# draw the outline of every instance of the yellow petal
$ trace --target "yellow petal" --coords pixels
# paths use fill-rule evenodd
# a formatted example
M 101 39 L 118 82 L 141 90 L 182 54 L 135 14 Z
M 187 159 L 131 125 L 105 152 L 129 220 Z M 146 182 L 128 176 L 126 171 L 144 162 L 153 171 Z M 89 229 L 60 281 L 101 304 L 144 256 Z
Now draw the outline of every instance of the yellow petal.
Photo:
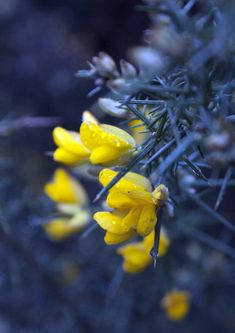
M 147 252 L 150 253 L 151 250 L 154 244 L 155 236 L 155 230 L 153 230 L 148 236 L 144 237 L 144 240 L 143 241 Z
M 120 149 L 124 148 L 124 149 L 128 148 L 130 149 L 135 147 L 136 145 L 136 143 L 134 139 L 130 134 L 123 130 L 117 127 L 111 125 L 105 124 L 101 124 L 101 127 L 104 132 L 108 134 L 106 135 L 110 135 L 114 136 L 117 141 L 115 143 L 115 147 L 119 148 Z
M 162 226 L 161 229 L 160 238 L 159 242 L 158 255 L 159 257 L 164 256 L 167 252 L 170 244 L 170 240 L 164 228 Z M 149 235 L 144 238 L 144 242 L 146 249 L 146 251 L 150 253 L 151 250 L 154 244 L 155 235 L 155 231 L 153 230 Z
M 113 213 L 109 212 L 96 212 L 93 217 L 96 222 L 100 225 L 100 227 L 112 233 L 120 235 L 129 232 L 131 229 L 132 225 L 124 223 L 122 218 Z
M 124 264 L 123 266 L 124 270 L 128 273 L 137 273 L 144 270 L 152 261 L 152 259 L 149 252 L 148 251 L 147 252 L 145 247 L 144 242 L 140 241 L 141 242 L 137 242 L 130 244 L 125 245 L 121 247 L 117 250 L 117 253 L 123 256 L 124 260 Z
M 159 245 L 159 257 L 166 255 L 167 252 L 170 245 L 170 240 L 166 232 L 162 227 L 161 230 Z
M 80 156 L 74 154 L 70 152 L 69 152 L 63 148 L 57 148 L 54 153 L 53 156 L 54 160 L 61 163 L 72 166 L 84 163 L 88 161 L 88 158 L 84 158 Z
M 147 205 L 149 206 L 144 206 L 141 211 L 137 225 L 137 233 L 143 237 L 148 235 L 154 228 L 157 222 L 157 219 L 154 205 Z
M 129 232 L 121 234 L 117 234 L 109 232 L 106 232 L 106 234 L 104 240 L 107 245 L 113 245 L 118 244 L 122 242 L 126 241 L 130 239 L 135 235 L 135 231 L 134 230 L 130 230 Z
M 125 176 L 112 187 L 112 189 L 116 189 L 120 190 L 125 193 L 125 192 L 137 190 L 144 191 L 142 190 L 151 191 L 152 186 L 148 179 L 143 176 L 136 173 L 130 172 L 128 172 Z M 99 180 L 102 185 L 105 186 L 119 173 L 110 169 L 104 169 L 100 172 L 99 176 Z
M 120 155 L 120 152 L 116 149 L 111 146 L 106 145 L 104 146 L 100 146 L 94 149 L 91 154 L 90 156 L 90 160 L 92 164 L 102 164 L 117 160 Z
M 147 137 L 150 134 L 146 132 L 143 131 L 146 131 L 146 127 L 141 120 L 137 119 L 129 122 L 128 126 L 130 127 L 131 134 L 132 134 L 134 138 L 137 143 L 137 144 L 141 144 Z
M 56 127 L 53 131 L 53 138 L 57 146 L 61 147 L 68 151 L 69 152 L 79 156 L 81 158 L 88 158 L 90 154 L 90 152 L 84 145 L 81 141 L 79 133 L 72 131 L 68 131 L 65 129 L 61 127 Z
M 126 229 L 132 228 L 136 229 L 137 225 L 142 209 L 142 208 L 137 206 L 130 209 L 126 215 L 122 218 L 122 224 L 125 228 Z
M 108 195 L 106 200 L 107 204 L 110 208 L 127 209 L 132 207 L 136 205 L 136 203 L 132 198 L 127 195 L 115 190 L 112 190 Z
M 99 125 L 89 122 L 83 122 L 80 128 L 80 133 L 82 142 L 88 149 L 92 150 L 100 146 L 109 145 L 119 150 L 124 150 L 133 149 L 135 146 L 135 140 L 126 132 L 116 127 L 108 125 L 103 124 Z

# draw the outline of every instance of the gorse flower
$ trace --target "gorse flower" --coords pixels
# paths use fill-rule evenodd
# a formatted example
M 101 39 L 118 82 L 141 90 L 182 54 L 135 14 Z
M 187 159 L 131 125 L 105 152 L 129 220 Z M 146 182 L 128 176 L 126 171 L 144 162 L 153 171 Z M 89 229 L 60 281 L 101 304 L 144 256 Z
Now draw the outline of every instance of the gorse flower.
M 80 133 L 68 131 L 60 127 L 55 128 L 53 132 L 53 138 L 58 147 L 54 153 L 54 160 L 70 165 L 78 165 L 89 161 L 93 164 L 99 164 L 107 166 L 118 165 L 123 165 L 135 154 L 136 143 L 133 137 L 123 130 L 117 127 L 105 124 L 99 124 L 93 116 L 89 115 L 84 118 L 80 128 Z
M 55 172 L 52 181 L 47 183 L 44 188 L 45 193 L 57 204 L 57 210 L 66 217 L 60 217 L 52 220 L 48 223 L 44 225 L 45 232 L 47 233 L 48 237 L 54 240 L 58 241 L 64 239 L 70 235 L 70 234 L 78 232 L 82 228 L 87 225 L 90 219 L 90 215 L 89 211 L 85 208 L 88 202 L 86 193 L 81 184 L 77 180 L 72 177 L 62 168 L 58 168 Z
M 190 308 L 190 303 L 189 305 L 190 297 L 190 293 L 185 291 L 179 290 L 173 290 L 173 291 L 165 295 L 166 296 L 162 299 L 161 304 L 168 318 L 173 321 L 179 321 L 183 320 L 188 313 Z
M 141 241 L 136 242 L 122 246 L 117 251 L 117 253 L 123 256 L 124 260 L 123 265 L 123 269 L 126 273 L 133 274 L 141 272 L 152 262 L 152 258 L 150 252 L 154 244 L 155 231 L 154 230 Z M 169 245 L 170 245 L 170 241 L 165 231 L 163 229 L 161 230 L 158 253 L 159 257 L 164 256 L 167 252 Z
M 68 174 L 65 170 L 61 168 L 57 168 L 54 173 L 52 181 L 45 184 L 44 189 L 45 192 L 49 198 L 58 204 L 78 204 L 83 205 L 87 203 L 87 196 L 85 191 L 79 182 Z
M 151 233 L 157 223 L 156 208 L 161 207 L 168 197 L 168 189 L 163 185 L 159 185 L 152 193 L 152 186 L 148 179 L 141 175 L 136 173 L 129 172 L 109 190 L 109 193 L 107 197 L 107 205 L 114 210 L 110 212 L 98 212 L 94 214 L 94 218 L 99 225 L 107 232 L 104 239 L 107 244 L 116 244 L 128 240 L 136 234 L 136 233 L 144 237 Z M 109 169 L 103 169 L 99 175 L 99 180 L 104 187 L 116 176 L 117 172 Z

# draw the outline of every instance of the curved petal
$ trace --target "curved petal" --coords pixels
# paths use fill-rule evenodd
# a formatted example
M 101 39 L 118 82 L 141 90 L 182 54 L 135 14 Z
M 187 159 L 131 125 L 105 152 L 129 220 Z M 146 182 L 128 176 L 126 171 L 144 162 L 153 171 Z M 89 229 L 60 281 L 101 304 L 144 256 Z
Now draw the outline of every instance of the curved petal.
M 126 272 L 131 273 L 135 273 L 139 272 L 143 270 L 151 263 L 152 259 L 150 255 L 146 250 L 143 242 L 134 242 L 136 243 L 128 244 L 123 246 L 117 250 L 117 253 L 123 256 L 124 260 L 124 264 L 123 267 Z
M 136 205 L 136 202 L 133 200 L 127 195 L 115 190 L 112 190 L 108 195 L 106 200 L 107 204 L 110 208 L 125 209 L 129 209 Z
M 101 125 L 95 124 L 91 122 L 83 122 L 80 128 L 80 133 L 81 139 L 83 143 L 88 149 L 92 150 L 100 146 L 109 145 L 119 150 L 126 150 L 135 147 L 135 141 L 131 142 L 130 137 L 134 140 L 129 134 L 122 130 L 116 127 L 108 125 Z
M 92 152 L 90 156 L 90 160 L 92 164 L 102 164 L 117 160 L 120 155 L 120 151 L 119 151 L 111 146 L 107 145 L 103 145 L 105 146 L 100 146 L 92 150 Z
M 151 250 L 154 244 L 155 236 L 155 230 L 153 230 L 150 234 L 145 237 L 144 238 L 143 242 L 147 252 L 150 253 Z
M 135 231 L 134 230 L 130 230 L 129 232 L 122 234 L 117 234 L 109 232 L 106 232 L 106 234 L 104 240 L 106 244 L 111 245 L 119 244 L 120 243 L 126 241 L 130 239 L 135 235 Z
M 152 187 L 151 184 L 148 179 L 143 176 L 136 173 L 130 172 L 128 172 L 125 176 L 112 187 L 112 189 L 117 189 L 125 193 L 125 192 L 137 190 L 144 191 L 142 190 L 150 191 Z M 99 176 L 99 180 L 102 185 L 105 186 L 119 173 L 110 169 L 104 169 L 100 172 Z
M 68 131 L 65 129 L 61 127 L 56 127 L 53 131 L 53 138 L 56 145 L 63 148 L 69 152 L 84 158 L 89 156 L 90 155 L 90 151 L 85 147 L 81 141 L 79 133 L 72 131 Z
M 161 228 L 160 238 L 159 245 L 159 257 L 166 255 L 167 252 L 170 245 L 170 240 L 167 234 L 163 228 Z
M 122 222 L 123 228 L 128 229 L 132 228 L 136 229 L 138 220 L 139 220 L 141 212 L 142 212 L 142 208 L 137 206 L 135 207 L 130 209 L 126 215 L 122 218 Z
M 53 155 L 54 160 L 58 162 L 60 162 L 67 165 L 71 165 L 71 166 L 84 163 L 88 161 L 88 158 L 84 158 L 68 151 L 61 147 L 56 149 Z
M 144 237 L 146 236 L 152 231 L 156 224 L 157 220 L 155 209 L 155 206 L 153 205 L 147 205 L 149 206 L 144 206 L 141 211 L 137 225 L 137 233 L 142 236 Z
M 101 128 L 109 135 L 114 135 L 116 139 L 118 139 L 119 142 L 115 142 L 115 146 L 118 148 L 122 149 L 123 148 L 132 148 L 136 146 L 136 144 L 135 140 L 130 134 L 123 130 L 117 127 L 107 124 L 101 124 Z
M 95 221 L 99 224 L 101 228 L 115 234 L 121 235 L 130 231 L 131 227 L 131 225 L 128 225 L 123 223 L 123 219 L 119 216 L 115 215 L 114 213 L 108 212 L 96 212 L 93 217 Z

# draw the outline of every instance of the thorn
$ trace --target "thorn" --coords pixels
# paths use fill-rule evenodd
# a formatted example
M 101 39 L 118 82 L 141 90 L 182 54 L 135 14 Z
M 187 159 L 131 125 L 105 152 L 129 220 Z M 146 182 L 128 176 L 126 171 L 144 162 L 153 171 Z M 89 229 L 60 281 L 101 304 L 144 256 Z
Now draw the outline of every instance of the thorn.
M 218 195 L 214 209 L 217 210 L 219 207 L 222 201 L 226 190 L 230 179 L 232 175 L 233 171 L 232 167 L 229 167 L 226 172 L 225 176 Z

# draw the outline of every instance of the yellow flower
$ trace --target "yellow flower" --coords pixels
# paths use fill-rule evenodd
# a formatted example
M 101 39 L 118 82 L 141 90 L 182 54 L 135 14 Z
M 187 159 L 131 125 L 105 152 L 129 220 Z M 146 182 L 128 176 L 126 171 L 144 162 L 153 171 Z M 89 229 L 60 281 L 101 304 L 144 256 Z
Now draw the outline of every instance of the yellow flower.
M 117 253 L 123 256 L 124 260 L 123 264 L 123 268 L 126 273 L 133 274 L 141 272 L 152 262 L 152 258 L 150 252 L 154 244 L 155 231 L 154 230 L 141 241 L 125 245 L 121 247 L 117 250 Z M 166 253 L 170 242 L 168 237 L 166 233 L 162 229 L 159 243 L 159 257 L 164 256 Z
M 110 212 L 98 212 L 94 214 L 94 218 L 99 225 L 107 232 L 104 239 L 107 244 L 117 244 L 133 237 L 136 233 L 144 237 L 151 233 L 157 223 L 156 208 L 158 208 L 162 205 L 163 201 L 159 200 L 164 196 L 158 192 L 163 192 L 166 199 L 168 193 L 167 188 L 163 185 L 158 186 L 152 193 L 152 186 L 148 179 L 136 173 L 129 172 L 109 190 L 109 193 L 107 197 L 107 205 L 114 210 Z M 116 176 L 117 172 L 109 169 L 103 169 L 99 175 L 99 180 L 104 187 Z
M 59 204 L 79 204 L 83 205 L 87 203 L 87 198 L 86 193 L 81 184 L 75 179 L 68 174 L 65 170 L 61 168 L 57 168 L 53 176 L 52 181 L 47 183 L 44 187 L 45 193 L 54 201 Z
M 79 213 L 73 217 L 71 218 L 62 218 L 64 217 L 54 219 L 52 220 L 48 223 L 44 225 L 44 229 L 48 237 L 49 238 L 54 241 L 60 241 L 65 239 L 69 236 L 79 231 L 85 226 L 86 226 L 90 218 L 90 215 L 88 211 L 84 210 L 81 209 Z
M 86 121 L 82 123 L 80 129 L 80 133 L 81 139 L 86 148 L 90 150 L 91 152 L 89 159 L 92 164 L 113 165 L 121 165 L 127 162 L 133 155 L 136 147 L 136 143 L 133 137 L 123 130 L 111 125 L 103 124 L 96 124 L 90 121 Z
M 54 129 L 53 134 L 54 142 L 58 147 L 54 153 L 54 160 L 73 166 L 88 162 L 89 160 L 92 164 L 113 165 L 121 165 L 126 163 L 133 155 L 135 153 L 136 143 L 133 137 L 123 130 L 111 125 L 103 124 L 99 124 L 97 120 L 86 110 L 83 114 L 83 121 L 80 128 L 80 135 L 78 132 L 68 131 L 60 127 Z
M 173 291 L 165 295 L 161 302 L 161 305 L 165 311 L 166 314 L 169 319 L 173 321 L 179 321 L 183 320 L 188 313 L 190 308 L 190 304 L 189 303 L 190 299 L 190 295 L 189 292 L 177 290 L 173 290 Z
M 57 241 L 62 240 L 81 229 L 86 225 L 87 225 L 90 219 L 90 215 L 89 211 L 84 208 L 87 204 L 87 196 L 85 191 L 80 183 L 76 179 L 72 177 L 62 168 L 58 168 L 55 172 L 52 181 L 47 183 L 44 188 L 45 193 L 57 204 L 57 208 L 59 212 L 67 217 L 60 217 L 52 220 L 48 223 L 44 225 L 44 229 L 49 238 Z

